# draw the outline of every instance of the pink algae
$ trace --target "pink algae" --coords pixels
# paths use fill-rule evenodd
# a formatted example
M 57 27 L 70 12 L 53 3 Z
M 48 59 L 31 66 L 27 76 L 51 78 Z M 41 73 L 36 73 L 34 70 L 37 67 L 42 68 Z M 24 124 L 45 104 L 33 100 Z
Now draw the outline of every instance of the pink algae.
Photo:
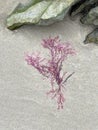
M 46 93 L 51 96 L 52 99 L 56 99 L 58 105 L 58 109 L 62 109 L 63 108 L 64 100 L 65 102 L 64 91 L 67 80 L 74 74 L 74 72 L 69 75 L 66 77 L 67 72 L 63 72 L 62 67 L 63 67 L 63 63 L 66 59 L 69 56 L 67 55 L 71 55 L 75 54 L 75 50 L 72 48 L 70 44 L 65 42 L 66 43 L 62 43 L 59 37 L 60 36 L 58 36 L 53 38 L 49 37 L 48 39 L 43 39 L 42 42 L 42 46 L 47 49 L 49 50 L 50 58 L 48 59 L 42 58 L 38 55 L 40 54 L 33 54 L 35 53 L 28 55 L 30 54 L 26 54 L 26 58 L 25 59 L 28 64 L 32 66 L 37 70 L 38 70 L 40 74 L 41 74 L 45 77 L 49 79 L 51 84 L 51 88 L 49 92 Z

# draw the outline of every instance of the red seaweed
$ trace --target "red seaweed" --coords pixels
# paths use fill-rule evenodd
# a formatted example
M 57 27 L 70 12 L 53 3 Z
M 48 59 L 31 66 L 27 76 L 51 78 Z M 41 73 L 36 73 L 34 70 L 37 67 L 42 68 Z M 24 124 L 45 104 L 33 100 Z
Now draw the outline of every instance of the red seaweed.
M 49 37 L 48 39 L 43 39 L 42 44 L 43 47 L 49 50 L 50 57 L 49 59 L 41 58 L 39 54 L 33 54 L 35 53 L 28 55 L 30 54 L 27 54 L 25 59 L 29 65 L 33 66 L 34 68 L 38 70 L 40 74 L 41 74 L 45 77 L 49 79 L 51 83 L 51 88 L 49 92 L 47 92 L 47 95 L 50 95 L 53 100 L 54 98 L 57 100 L 58 108 L 58 109 L 62 109 L 63 108 L 63 104 L 65 100 L 64 93 L 65 86 L 67 81 L 74 73 L 74 72 L 69 75 L 66 77 L 67 72 L 64 72 L 62 71 L 63 63 L 66 59 L 69 56 L 67 55 L 71 55 L 75 54 L 75 50 L 71 47 L 70 43 L 66 43 L 65 41 L 65 43 L 61 42 L 60 38 L 59 37 L 58 35 L 57 37 L 53 38 Z

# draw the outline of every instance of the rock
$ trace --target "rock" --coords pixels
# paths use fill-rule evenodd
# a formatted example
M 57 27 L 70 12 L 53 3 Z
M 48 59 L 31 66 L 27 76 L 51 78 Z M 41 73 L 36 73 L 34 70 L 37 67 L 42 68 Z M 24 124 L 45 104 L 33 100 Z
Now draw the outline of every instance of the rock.
M 29 5 L 24 6 L 20 4 L 17 7 L 7 19 L 7 27 L 12 30 L 25 24 L 30 24 L 45 25 L 49 25 L 57 21 L 63 20 L 63 19 L 69 10 L 69 9 L 74 3 L 78 1 L 79 0 L 32 0 Z
M 84 15 L 88 13 L 90 10 L 91 9 L 97 6 L 98 6 L 98 0 L 83 0 L 81 1 L 80 1 L 72 7 L 71 12 L 71 16 L 73 16 L 79 13 L 83 13 Z
M 71 12 L 71 16 L 73 16 L 79 13 L 82 13 L 83 15 L 83 16 L 80 21 L 84 24 L 91 25 L 96 25 L 94 26 L 98 27 L 98 0 L 82 0 L 84 1 L 79 1 L 77 4 L 72 7 Z M 85 39 L 84 43 L 98 43 L 98 29 L 95 29 L 94 31 L 87 35 L 86 40 Z
M 82 11 L 81 7 L 85 2 L 87 0 L 80 0 L 72 6 L 70 13 L 71 16 L 75 16 L 76 15 Z
M 89 24 L 98 25 L 98 6 L 94 8 L 89 11 L 89 13 L 82 18 L 81 21 L 83 24 Z
M 94 31 L 87 35 L 86 40 L 85 39 L 84 43 L 94 43 L 98 44 L 98 28 L 94 30 Z

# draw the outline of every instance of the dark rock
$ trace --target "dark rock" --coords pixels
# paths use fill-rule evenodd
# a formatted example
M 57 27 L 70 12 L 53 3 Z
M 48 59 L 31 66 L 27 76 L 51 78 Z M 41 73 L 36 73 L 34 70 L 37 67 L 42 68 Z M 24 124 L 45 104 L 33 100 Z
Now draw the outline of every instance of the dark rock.
M 93 8 L 97 6 L 98 6 L 98 0 L 81 0 L 81 1 L 74 5 L 71 10 L 71 16 L 73 16 L 79 13 L 81 13 L 85 15 L 86 14 Z
M 84 43 L 94 43 L 98 44 L 98 28 L 94 30 L 94 31 L 87 35 L 86 40 L 85 39 Z
M 89 13 L 82 18 L 81 21 L 83 24 L 89 24 L 98 25 L 98 6 L 94 8 L 89 11 Z

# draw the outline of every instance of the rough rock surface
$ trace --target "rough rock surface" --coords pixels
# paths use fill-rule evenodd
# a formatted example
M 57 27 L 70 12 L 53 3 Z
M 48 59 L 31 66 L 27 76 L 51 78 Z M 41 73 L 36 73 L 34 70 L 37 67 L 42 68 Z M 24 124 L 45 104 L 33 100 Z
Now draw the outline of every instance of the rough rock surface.
M 98 45 L 98 29 L 96 29 L 88 35 L 87 36 L 85 41 L 83 42 L 86 43 L 97 43 Z
M 80 1 L 73 6 L 71 10 L 71 14 L 70 12 L 71 16 L 77 15 L 75 14 L 81 13 L 83 15 L 80 21 L 84 24 L 89 25 L 95 25 L 95 27 L 98 27 L 98 0 L 82 0 L 84 1 Z M 87 36 L 85 42 L 87 43 L 91 42 L 98 43 L 98 29 L 95 30 L 91 33 L 88 35 Z
M 98 4 L 98 0 L 82 0 L 78 2 L 72 7 L 71 12 L 71 16 L 73 16 L 79 13 L 81 13 L 85 15 L 91 10 L 89 9 L 91 9 L 97 6 Z
M 81 22 L 85 24 L 89 24 L 98 25 L 98 6 L 90 10 L 88 14 L 81 19 Z

